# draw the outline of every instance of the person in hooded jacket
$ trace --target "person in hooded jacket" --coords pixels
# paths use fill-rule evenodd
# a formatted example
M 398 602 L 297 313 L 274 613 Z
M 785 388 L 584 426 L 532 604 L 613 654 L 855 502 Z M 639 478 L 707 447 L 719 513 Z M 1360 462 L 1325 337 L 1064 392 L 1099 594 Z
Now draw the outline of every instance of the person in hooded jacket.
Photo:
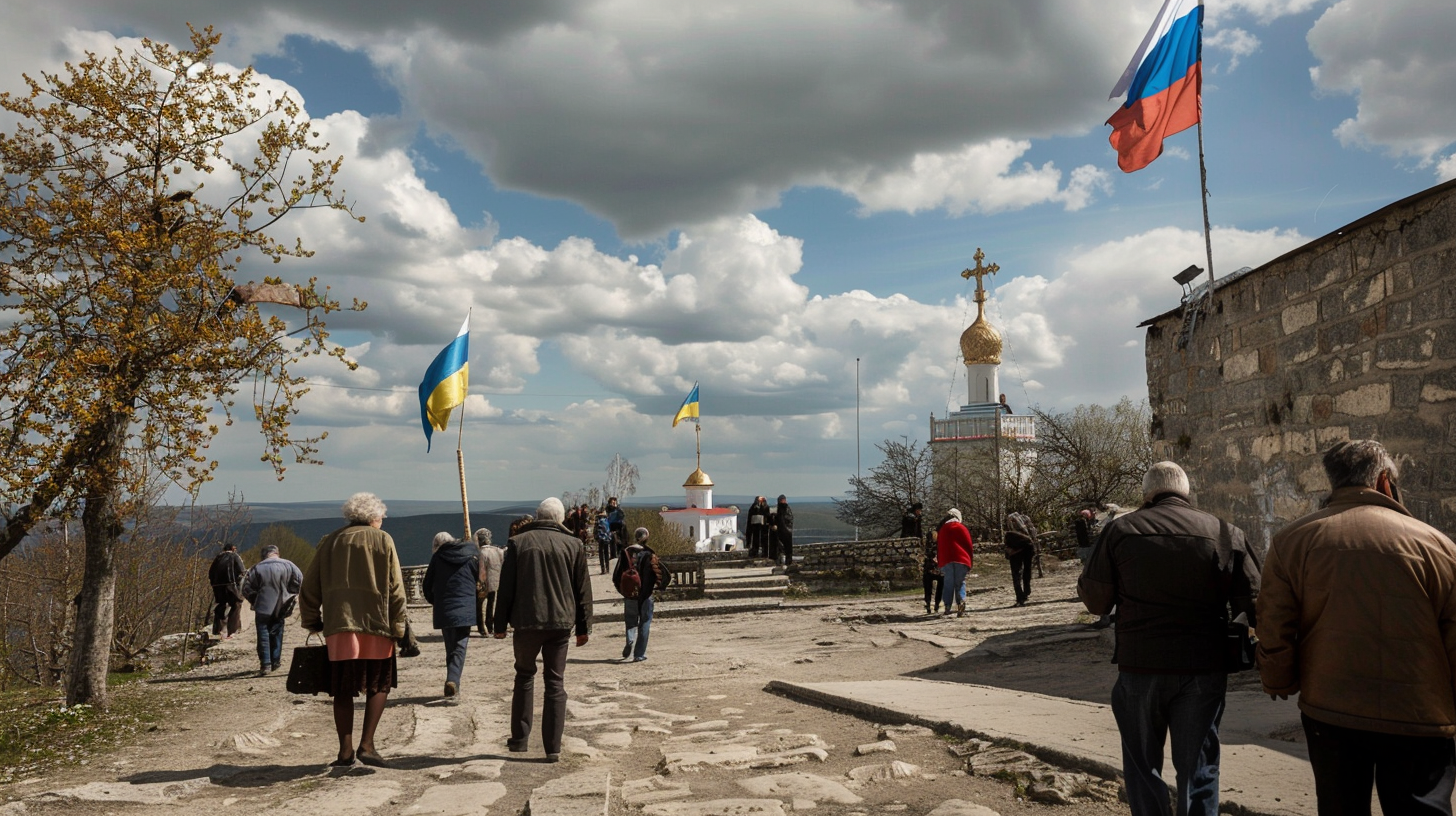
M 458 693 L 472 627 L 477 624 L 476 600 L 480 553 L 479 547 L 472 540 L 458 540 L 443 532 L 436 535 L 437 547 L 431 558 L 422 582 L 424 597 L 433 607 L 433 626 L 441 631 L 445 644 L 447 675 L 443 696 L 452 697 Z

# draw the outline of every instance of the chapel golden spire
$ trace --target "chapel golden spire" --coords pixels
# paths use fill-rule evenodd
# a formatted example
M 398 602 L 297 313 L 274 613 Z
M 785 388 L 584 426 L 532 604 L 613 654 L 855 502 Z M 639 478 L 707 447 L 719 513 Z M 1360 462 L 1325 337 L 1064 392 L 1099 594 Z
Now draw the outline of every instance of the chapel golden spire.
M 975 296 L 978 312 L 976 320 L 965 331 L 959 340 L 965 365 L 991 364 L 999 366 L 1003 342 L 999 333 L 984 317 L 984 306 L 987 296 L 983 281 L 986 276 L 993 275 L 1001 269 L 998 264 L 983 265 L 985 254 L 979 246 L 973 256 L 976 266 L 962 271 L 961 276 L 968 280 L 975 276 L 977 283 Z

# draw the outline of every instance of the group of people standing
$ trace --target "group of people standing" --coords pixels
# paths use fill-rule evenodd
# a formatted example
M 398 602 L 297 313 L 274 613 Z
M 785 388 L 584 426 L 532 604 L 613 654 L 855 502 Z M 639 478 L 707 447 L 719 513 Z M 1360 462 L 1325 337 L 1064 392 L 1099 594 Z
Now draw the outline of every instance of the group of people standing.
M 926 614 L 953 613 L 960 617 L 965 614 L 966 591 L 965 582 L 973 565 L 973 537 L 959 509 L 952 507 L 928 535 L 923 524 L 923 503 L 913 502 L 901 519 L 901 538 L 911 538 L 923 543 L 922 578 Z M 1031 594 L 1031 570 L 1038 551 L 1038 531 L 1030 517 L 1015 511 L 1006 517 L 1005 554 L 1010 564 L 1017 606 L 1024 606 Z
M 747 512 L 746 545 L 750 558 L 767 558 L 782 564 L 792 564 L 793 554 L 794 513 L 785 495 L 781 494 L 777 498 L 776 504 L 771 506 L 764 496 L 757 496 Z
M 586 546 L 594 546 L 597 553 L 600 574 L 606 574 L 611 564 L 628 545 L 626 531 L 626 514 L 617 497 L 610 497 L 604 507 L 594 511 L 586 502 L 571 509 L 566 515 L 564 526 Z
M 1174 462 L 1155 463 L 1144 475 L 1142 508 L 1107 521 L 1078 580 L 1078 592 L 1089 611 L 1104 615 L 1117 608 L 1114 660 L 1120 670 L 1110 700 L 1120 732 L 1128 803 L 1134 815 L 1172 813 L 1162 772 L 1165 746 L 1171 736 L 1177 814 L 1215 814 L 1219 803 L 1220 728 L 1229 673 L 1252 667 L 1241 646 L 1253 626 L 1257 631 L 1257 666 L 1265 693 L 1280 700 L 1297 693 L 1320 814 L 1369 814 L 1373 786 L 1385 814 L 1451 814 L 1456 775 L 1456 688 L 1456 543 L 1413 516 L 1400 500 L 1397 465 L 1382 445 L 1370 439 L 1339 442 L 1322 455 L 1331 491 L 1320 509 L 1292 522 L 1276 533 L 1263 561 L 1238 527 L 1191 506 L 1189 476 Z

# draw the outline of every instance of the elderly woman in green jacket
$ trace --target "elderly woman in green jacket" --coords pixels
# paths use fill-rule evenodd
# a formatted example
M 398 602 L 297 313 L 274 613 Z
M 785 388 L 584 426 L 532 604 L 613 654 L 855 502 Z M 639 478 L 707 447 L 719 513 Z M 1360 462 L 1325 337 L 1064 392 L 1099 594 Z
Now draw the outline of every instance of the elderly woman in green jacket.
M 301 624 L 307 630 L 324 634 L 330 661 L 330 692 L 334 702 L 334 716 L 340 749 L 333 765 L 346 767 L 357 761 L 377 767 L 389 767 L 375 749 L 374 738 L 390 690 L 398 686 L 394 642 L 405 635 L 407 615 L 405 590 L 398 556 L 391 535 L 380 530 L 387 508 L 373 493 L 356 493 L 341 507 L 347 524 L 323 537 L 304 576 L 300 599 Z M 354 696 L 365 695 L 365 714 L 357 752 L 353 745 Z

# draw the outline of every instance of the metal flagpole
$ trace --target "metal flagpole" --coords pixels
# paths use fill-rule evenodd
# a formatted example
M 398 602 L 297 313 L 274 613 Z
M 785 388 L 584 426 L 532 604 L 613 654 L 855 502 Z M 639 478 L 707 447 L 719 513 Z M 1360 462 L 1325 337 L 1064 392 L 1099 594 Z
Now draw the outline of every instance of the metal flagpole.
M 1207 176 L 1204 151 L 1202 118 L 1201 79 L 1200 73 L 1200 87 L 1198 97 L 1198 103 L 1200 108 L 1197 129 L 1202 208 L 1206 255 L 1208 267 L 1209 287 L 1206 297 L 1211 304 L 1215 280 L 1211 247 L 1211 231 L 1208 206 L 1208 199 Z
M 860 432 L 860 358 L 856 357 L 856 474 L 857 480 L 861 479 L 861 450 L 862 446 Z M 855 540 L 859 542 L 860 534 L 860 526 L 856 517 L 855 530 Z

